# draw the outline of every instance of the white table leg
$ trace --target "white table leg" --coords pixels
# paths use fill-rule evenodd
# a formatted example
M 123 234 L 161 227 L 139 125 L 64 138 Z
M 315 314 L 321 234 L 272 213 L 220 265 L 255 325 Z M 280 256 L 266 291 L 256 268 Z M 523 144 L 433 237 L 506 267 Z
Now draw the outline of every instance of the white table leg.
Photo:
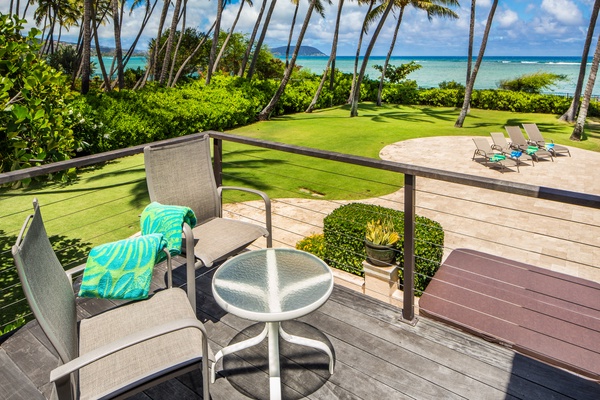
M 267 335 L 269 331 L 268 326 L 270 324 L 266 324 L 262 332 L 257 336 L 223 348 L 215 354 L 215 360 L 212 364 L 211 373 L 211 383 L 215 383 L 216 373 L 216 363 L 222 358 L 226 355 L 254 346 L 262 342 Z
M 279 332 L 282 339 L 288 342 L 305 346 L 315 348 L 324 352 L 329 356 L 329 371 L 332 375 L 334 371 L 334 362 L 333 355 L 330 348 L 325 344 L 319 341 L 312 339 L 291 335 L 284 331 L 280 324 L 279 328 Z
M 280 362 L 279 355 L 279 338 L 280 322 L 268 322 L 266 324 L 268 328 L 268 336 L 269 364 L 270 397 L 271 400 L 280 400 L 281 396 Z

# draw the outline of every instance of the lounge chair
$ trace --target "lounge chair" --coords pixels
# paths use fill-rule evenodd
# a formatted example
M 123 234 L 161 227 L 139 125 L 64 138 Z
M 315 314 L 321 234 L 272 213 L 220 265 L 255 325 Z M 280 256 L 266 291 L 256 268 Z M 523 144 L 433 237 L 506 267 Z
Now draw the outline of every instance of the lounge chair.
M 492 138 L 493 144 L 491 145 L 491 149 L 501 152 L 519 163 L 523 162 L 520 160 L 523 158 L 534 161 L 533 160 L 533 157 L 518 149 L 513 149 L 508 142 L 502 132 L 491 132 L 490 134 Z M 534 165 L 533 161 L 532 165 Z
M 566 153 L 570 156 L 570 151 L 567 147 L 560 145 L 554 144 L 553 140 L 549 143 L 545 140 L 536 124 L 532 123 L 533 124 L 522 124 L 528 136 L 531 143 L 536 145 L 540 148 L 545 149 L 549 151 L 555 156 Z
M 197 222 L 195 228 L 183 223 L 183 229 L 185 236 L 184 246 L 187 257 L 187 289 L 190 302 L 195 305 L 195 269 L 203 266 L 210 267 L 215 263 L 238 253 L 260 237 L 266 237 L 267 247 L 272 247 L 271 208 L 270 200 L 265 193 L 251 189 L 226 186 L 217 187 L 210 154 L 210 137 L 206 134 L 195 139 L 177 144 L 145 147 L 144 152 L 146 178 L 150 200 L 165 205 L 189 206 L 194 212 Z M 234 189 L 252 193 L 262 197 L 265 204 L 265 226 L 222 217 L 221 193 L 224 189 Z
M 12 252 L 25 295 L 34 315 L 52 347 L 51 351 L 58 355 L 60 365 L 51 371 L 49 379 L 54 386 L 53 393 L 59 400 L 72 399 L 125 398 L 178 375 L 202 368 L 203 397 L 209 400 L 209 365 L 214 357 L 209 350 L 205 326 L 197 319 L 183 289 L 169 287 L 157 292 L 149 299 L 129 303 L 77 322 L 76 299 L 72 284 L 72 275 L 81 271 L 83 266 L 65 271 L 57 257 L 47 236 L 38 203 L 34 199 L 34 214 L 27 217 Z
M 475 160 L 476 156 L 482 156 L 484 160 L 483 161 L 487 166 L 491 167 L 500 166 L 500 170 L 502 173 L 504 168 L 508 169 L 509 166 L 516 166 L 519 173 L 518 161 L 507 156 L 501 152 L 496 151 L 492 150 L 491 146 L 486 138 L 480 137 L 474 137 L 473 140 L 475 144 L 476 148 L 473 154 L 472 160 Z
M 520 127 L 516 126 L 505 126 L 506 131 L 507 131 L 511 141 L 510 145 L 513 149 L 517 149 L 522 151 L 532 157 L 534 161 L 539 161 L 540 159 L 549 158 L 553 161 L 553 155 L 548 151 L 544 149 L 541 149 L 537 146 L 532 145 L 528 143 Z

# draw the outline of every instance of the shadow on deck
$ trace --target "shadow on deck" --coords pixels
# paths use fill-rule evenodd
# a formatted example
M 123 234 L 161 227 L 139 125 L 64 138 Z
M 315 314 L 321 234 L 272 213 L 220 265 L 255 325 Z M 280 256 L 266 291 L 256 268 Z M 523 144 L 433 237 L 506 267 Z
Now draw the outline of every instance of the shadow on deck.
M 600 398 L 600 384 L 520 354 L 512 350 L 470 335 L 438 322 L 422 317 L 415 327 L 400 322 L 402 310 L 337 285 L 329 300 L 318 310 L 300 319 L 284 323 L 285 331 L 324 341 L 332 347 L 336 361 L 334 374 L 330 375 L 327 369 L 327 356 L 316 350 L 281 342 L 281 363 L 284 399 L 399 399 L 403 398 L 426 399 L 472 398 L 477 399 L 596 399 Z M 0 354 L 0 397 L 14 399 L 48 398 L 51 391 L 48 380 L 50 370 L 57 365 L 57 360 L 37 323 L 32 321 L 2 343 Z M 226 357 L 211 388 L 211 398 L 216 399 L 267 399 L 269 394 L 267 346 L 266 341 L 260 345 Z M 227 314 L 214 301 L 211 290 L 212 270 L 197 271 L 198 317 L 205 323 L 213 351 L 256 334 L 262 328 L 259 324 Z M 138 399 L 201 399 L 202 385 L 200 374 L 190 374 L 163 383 L 134 397 Z M 104 300 L 80 299 L 78 311 L 81 317 L 99 312 L 117 303 Z M 155 268 L 154 291 L 164 286 L 164 267 Z M 176 268 L 174 272 L 175 285 L 185 283 L 185 268 Z

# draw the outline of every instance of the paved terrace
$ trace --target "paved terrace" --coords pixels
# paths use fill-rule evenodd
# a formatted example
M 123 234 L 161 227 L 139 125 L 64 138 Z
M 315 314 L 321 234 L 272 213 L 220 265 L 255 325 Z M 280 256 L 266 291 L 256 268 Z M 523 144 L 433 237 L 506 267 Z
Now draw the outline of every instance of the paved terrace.
M 532 198 L 423 178 L 417 178 L 417 214 L 436 220 L 443 226 L 445 233 L 445 259 L 453 249 L 466 247 L 590 280 L 600 283 L 600 209 L 572 206 L 541 199 Z M 385 146 L 379 156 L 386 160 L 504 180 L 600 195 L 600 180 L 595 172 L 600 165 L 600 153 L 569 147 L 572 157 L 560 156 L 551 161 L 543 160 L 532 165 L 532 161 L 524 161 L 520 166 L 520 173 L 514 168 L 502 171 L 487 166 L 479 159 L 471 160 L 475 147 L 471 136 L 453 136 L 412 139 Z M 343 202 L 306 199 L 275 199 L 273 203 L 273 222 L 276 245 L 293 247 L 302 237 L 322 231 L 322 218 Z M 390 195 L 363 201 L 393 208 L 399 208 L 403 202 L 403 189 Z M 249 212 L 242 203 L 228 206 L 232 218 Z

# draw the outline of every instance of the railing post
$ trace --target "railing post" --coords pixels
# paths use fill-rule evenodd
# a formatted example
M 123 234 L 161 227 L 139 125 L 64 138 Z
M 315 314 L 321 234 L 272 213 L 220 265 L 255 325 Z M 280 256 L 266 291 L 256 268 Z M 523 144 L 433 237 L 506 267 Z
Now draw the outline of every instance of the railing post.
M 222 140 L 220 139 L 213 138 L 213 166 L 216 184 L 219 188 L 222 184 Z
M 403 249 L 404 253 L 403 290 L 403 305 L 402 312 L 403 320 L 410 323 L 414 322 L 414 284 L 415 262 L 415 253 L 414 249 L 415 241 L 415 198 L 416 176 L 405 174 L 404 199 L 404 240 Z

